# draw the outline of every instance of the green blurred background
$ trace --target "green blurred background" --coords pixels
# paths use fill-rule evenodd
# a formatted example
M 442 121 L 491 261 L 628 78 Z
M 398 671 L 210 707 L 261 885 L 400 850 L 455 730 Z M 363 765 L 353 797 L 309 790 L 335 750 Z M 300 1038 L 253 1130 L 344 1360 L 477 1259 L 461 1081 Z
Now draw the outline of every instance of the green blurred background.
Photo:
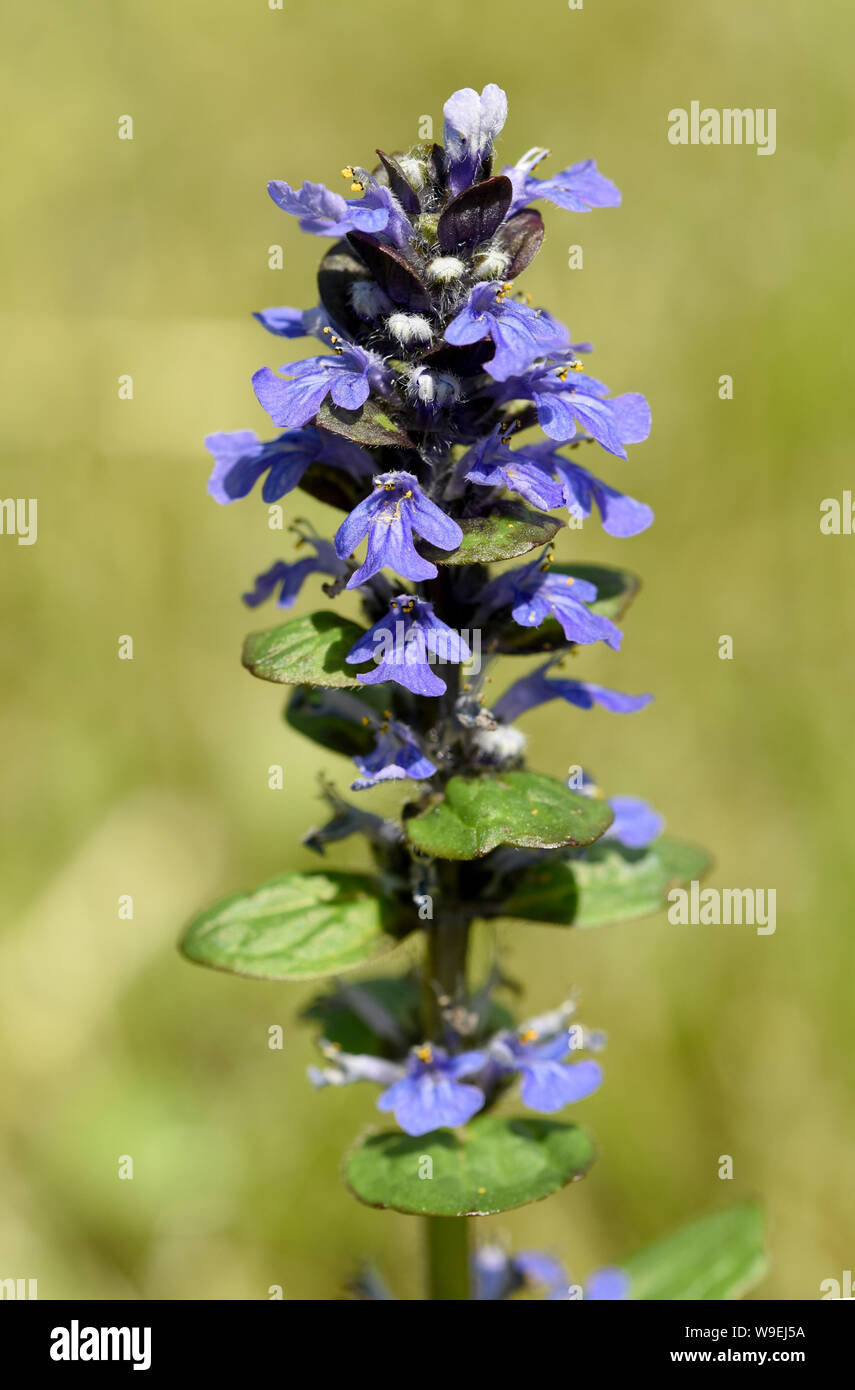
M 0 1277 L 38 1277 L 40 1297 L 261 1298 L 277 1283 L 289 1298 L 335 1298 L 362 1253 L 376 1259 L 403 1298 L 420 1295 L 419 1221 L 360 1207 L 339 1183 L 340 1153 L 374 1116 L 369 1088 L 313 1095 L 303 1078 L 312 1038 L 293 1018 L 312 991 L 223 977 L 182 963 L 173 945 L 188 915 L 220 894 L 315 860 L 298 841 L 322 817 L 315 777 L 325 767 L 343 789 L 351 768 L 291 733 L 281 722 L 282 691 L 247 678 L 237 659 L 242 635 L 276 614 L 246 615 L 238 598 L 250 577 L 288 551 L 259 498 L 222 510 L 206 497 L 206 431 L 269 425 L 250 393 L 250 372 L 303 350 L 268 338 L 248 315 L 255 307 L 314 303 L 313 271 L 325 243 L 304 236 L 266 197 L 267 179 L 339 181 L 340 166 L 409 145 L 454 88 L 496 81 L 508 90 L 511 113 L 499 156 L 511 160 L 538 142 L 555 151 L 543 174 L 593 154 L 624 192 L 624 209 L 582 217 L 545 206 L 549 236 L 523 287 L 598 346 L 593 370 L 617 390 L 644 390 L 654 406 L 653 438 L 602 473 L 655 506 L 657 526 L 634 541 L 611 542 L 594 523 L 563 537 L 558 557 L 625 562 L 645 577 L 621 654 L 588 650 L 573 673 L 658 696 L 653 708 L 631 720 L 549 706 L 527 718 L 532 766 L 552 771 L 583 761 L 610 791 L 643 794 L 666 814 L 670 830 L 715 850 L 714 885 L 777 889 L 778 931 L 669 926 L 665 917 L 579 936 L 543 927 L 501 929 L 505 966 L 526 980 L 533 1012 L 571 985 L 583 990 L 585 1020 L 608 1029 L 607 1085 L 577 1112 L 598 1136 L 602 1156 L 587 1180 L 548 1202 L 481 1223 L 481 1231 L 556 1250 L 579 1278 L 689 1218 L 756 1193 L 769 1205 L 772 1264 L 762 1295 L 811 1299 L 854 1260 L 851 842 L 852 537 L 820 535 L 819 502 L 851 486 L 852 342 L 840 325 L 852 284 L 852 6 L 771 0 L 589 0 L 576 12 L 562 0 L 438 0 L 419 8 L 366 0 L 268 8 L 267 0 L 87 0 L 86 5 L 10 6 L 4 24 L 4 308 L 3 495 L 39 498 L 38 544 L 0 540 L 5 605 L 2 824 Z M 666 112 L 690 105 L 777 108 L 777 152 L 669 145 Z M 338 516 L 296 493 L 285 509 L 329 530 Z M 267 768 L 284 765 L 285 790 L 268 790 Z M 270 1025 L 285 1027 L 285 1050 L 267 1050 Z M 133 635 L 134 661 L 117 660 L 119 635 Z M 134 376 L 134 401 L 116 398 L 121 373 Z M 284 270 L 268 269 L 268 246 L 285 246 Z M 734 1156 L 734 1181 L 718 1180 L 720 1154 Z M 117 139 L 118 117 L 133 116 L 134 141 Z M 134 921 L 117 918 L 122 893 L 134 895 Z M 117 1180 L 122 1154 L 134 1157 L 134 1181 Z M 718 377 L 733 376 L 734 400 L 718 400 Z M 720 635 L 733 636 L 734 660 L 718 660 Z M 572 244 L 583 246 L 584 270 L 567 269 Z M 336 861 L 360 864 L 359 845 L 347 843 Z M 316 582 L 297 611 L 317 605 Z

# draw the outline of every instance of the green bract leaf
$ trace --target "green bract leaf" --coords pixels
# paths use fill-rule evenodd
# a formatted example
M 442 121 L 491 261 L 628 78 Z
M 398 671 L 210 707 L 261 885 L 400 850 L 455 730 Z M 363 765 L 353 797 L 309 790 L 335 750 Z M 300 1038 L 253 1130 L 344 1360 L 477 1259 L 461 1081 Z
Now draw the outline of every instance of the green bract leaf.
M 501 844 L 525 848 L 550 848 L 590 844 L 606 831 L 614 816 L 605 802 L 573 792 L 562 782 L 546 775 L 519 771 L 497 777 L 451 778 L 441 801 L 404 823 L 410 842 L 424 854 L 446 859 L 467 860 L 482 856 Z
M 419 977 L 412 973 L 399 977 L 384 977 L 359 981 L 350 986 L 317 996 L 303 1012 L 300 1018 L 318 1023 L 324 1038 L 351 1053 L 384 1054 L 388 1042 L 397 1042 L 392 1054 L 399 1056 L 406 1047 L 423 1040 L 422 1010 L 424 1002 L 424 986 Z M 487 1005 L 478 1029 L 469 1040 L 472 1047 L 499 1030 L 514 1029 L 513 1015 L 493 997 Z M 385 1026 L 380 1026 L 371 1009 L 376 1004 L 400 1032 L 394 1040 Z
M 351 294 L 355 282 L 370 278 L 366 267 L 356 256 L 346 240 L 342 239 L 332 245 L 322 259 L 317 276 L 320 302 L 332 321 L 351 338 L 356 338 L 364 327 L 364 323 L 355 312 L 352 306 Z
M 302 477 L 298 486 L 304 492 L 322 502 L 348 512 L 352 510 L 362 500 L 370 489 L 370 480 L 353 475 L 342 468 L 337 468 L 327 464 L 316 462 L 311 464 Z
M 376 880 L 366 875 L 331 873 L 284 873 L 248 893 L 235 893 L 193 919 L 180 943 L 184 955 L 199 963 L 242 975 L 275 980 L 303 980 L 345 971 L 361 964 L 397 944 L 386 930 L 393 927 L 397 913 L 395 902 L 381 893 Z
M 347 665 L 344 658 L 365 630 L 357 624 L 331 612 L 318 612 L 296 618 L 276 627 L 247 635 L 244 644 L 241 663 L 254 675 L 269 681 L 286 684 L 307 684 L 326 687 L 357 687 L 358 683 L 353 667 Z
M 584 564 L 555 564 L 550 567 L 550 573 L 571 576 L 589 581 L 597 587 L 598 598 L 588 606 L 591 611 L 617 622 L 628 609 L 640 587 L 640 579 L 629 572 L 610 567 Z M 559 649 L 569 644 L 559 623 L 550 616 L 536 628 L 524 628 L 511 621 L 503 630 L 499 639 L 498 651 L 507 654 L 531 654 Z
M 544 861 L 521 872 L 502 908 L 502 915 L 565 926 L 590 927 L 648 916 L 664 907 L 669 890 L 699 878 L 709 869 L 710 859 L 704 850 L 662 836 L 645 850 L 633 850 L 607 839 L 596 844 L 581 857 Z
M 353 1009 L 348 993 L 335 991 L 316 996 L 300 1015 L 301 1019 L 318 1024 L 323 1038 L 350 1053 L 383 1054 L 385 1042 L 370 1025 L 365 1016 L 361 1016 Z M 400 977 L 383 977 L 375 979 L 360 979 L 353 989 L 389 1015 L 402 1036 L 404 1049 L 410 1040 L 420 1039 L 420 1011 L 424 1000 L 421 982 L 412 973 Z
M 341 715 L 330 713 L 322 695 L 310 687 L 297 687 L 285 707 L 284 716 L 289 725 L 314 742 L 325 748 L 350 757 L 365 755 L 373 750 L 377 736 L 376 731 Z M 388 694 L 378 687 L 364 686 L 359 689 L 358 697 L 366 713 L 380 714 L 388 702 Z
M 764 1248 L 763 1213 L 757 1205 L 749 1203 L 702 1219 L 653 1244 L 626 1261 L 623 1266 L 631 1278 L 631 1298 L 638 1300 L 733 1300 L 739 1298 L 763 1277 L 767 1264 Z
M 370 396 L 359 410 L 347 410 L 337 406 L 329 399 L 322 404 L 314 420 L 317 426 L 369 448 L 388 446 L 403 447 L 414 447 L 408 434 L 392 419 L 385 404 Z
M 422 555 L 438 564 L 455 565 L 495 562 L 516 557 L 548 543 L 565 523 L 560 519 L 518 503 L 506 501 L 495 505 L 491 514 L 485 517 L 458 519 L 464 534 L 462 544 L 453 552 L 442 551 L 432 546 L 422 547 Z
M 348 1158 L 345 1172 L 347 1183 L 356 1196 L 366 1204 L 412 1214 L 454 1217 L 497 1213 L 547 1197 L 587 1171 L 595 1156 L 595 1146 L 586 1132 L 578 1127 L 540 1119 L 511 1119 L 488 1116 L 475 1118 L 461 1131 L 441 1130 L 416 1138 L 392 1131 L 366 1138 Z M 432 1176 L 426 1178 L 426 1157 L 432 1159 Z

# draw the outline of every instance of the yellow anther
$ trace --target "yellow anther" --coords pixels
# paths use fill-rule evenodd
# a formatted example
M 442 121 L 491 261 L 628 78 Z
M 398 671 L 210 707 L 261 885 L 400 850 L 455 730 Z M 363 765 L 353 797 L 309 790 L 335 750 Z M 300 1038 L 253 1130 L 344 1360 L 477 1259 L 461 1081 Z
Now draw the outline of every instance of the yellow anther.
M 412 490 L 407 490 L 405 494 L 405 498 L 410 500 L 413 496 L 413 494 Z
M 341 176 L 345 178 L 354 178 L 352 166 L 345 166 L 341 171 Z
M 530 1028 L 523 1031 L 519 1036 L 519 1041 L 523 1043 L 529 1043 L 534 1041 L 538 1038 L 539 1034 L 537 1030 L 533 1028 Z
M 354 192 L 359 193 L 364 191 L 364 184 L 358 181 L 354 181 L 351 185 L 351 191 Z
M 572 585 L 574 581 L 574 577 L 570 576 L 566 578 L 565 582 L 567 586 Z
M 584 365 L 581 361 L 576 361 L 569 365 L 572 370 L 578 372 L 584 370 Z
M 366 715 L 362 717 L 361 722 L 363 726 L 368 726 L 371 722 L 369 716 Z
M 328 335 L 332 333 L 332 331 L 330 327 L 329 326 L 325 326 L 322 331 L 323 331 L 323 334 Z
M 390 719 L 392 718 L 392 713 L 388 710 L 384 710 L 382 713 L 385 718 Z
M 433 1059 L 432 1047 L 427 1043 L 416 1048 L 415 1051 L 416 1056 L 422 1061 L 429 1064 Z
M 395 484 L 388 482 L 382 485 L 386 491 L 393 491 Z
M 568 373 L 568 368 L 564 368 L 558 372 L 558 379 L 562 382 L 566 380 Z

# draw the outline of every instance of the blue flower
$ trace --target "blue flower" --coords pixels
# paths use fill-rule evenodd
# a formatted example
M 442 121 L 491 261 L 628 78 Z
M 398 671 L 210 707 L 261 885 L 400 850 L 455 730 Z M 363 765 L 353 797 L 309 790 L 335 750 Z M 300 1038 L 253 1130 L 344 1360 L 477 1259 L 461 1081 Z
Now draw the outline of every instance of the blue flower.
M 571 1280 L 562 1262 L 545 1252 L 530 1250 L 511 1255 L 498 1245 L 484 1245 L 476 1251 L 472 1260 L 473 1299 L 481 1301 L 504 1301 L 526 1286 L 544 1289 L 547 1301 L 571 1301 Z M 622 1300 L 629 1296 L 630 1278 L 619 1268 L 605 1268 L 593 1273 L 586 1282 L 582 1294 L 583 1300 Z
M 552 700 L 560 698 L 582 709 L 590 709 L 596 704 L 612 712 L 619 713 L 635 712 L 647 706 L 654 699 L 651 694 L 632 696 L 593 683 L 570 679 L 549 679 L 547 674 L 552 663 L 548 660 L 544 665 L 513 683 L 493 707 L 493 713 L 505 723 L 511 723 L 526 712 Z
M 568 330 L 548 313 L 507 298 L 507 290 L 499 283 L 491 282 L 474 286 L 465 306 L 450 322 L 445 331 L 446 341 L 457 346 L 471 344 L 489 337 L 495 345 L 494 355 L 485 365 L 485 369 L 495 380 L 503 382 L 510 378 L 522 375 L 536 359 L 569 347 Z
M 616 1267 L 606 1267 L 591 1274 L 584 1287 L 584 1299 L 591 1301 L 613 1301 L 624 1300 L 629 1297 L 630 1285 L 630 1278 L 624 1271 Z
M 347 655 L 346 662 L 356 665 L 373 658 L 377 663 L 375 671 L 357 676 L 362 684 L 377 684 L 391 680 L 418 694 L 431 696 L 443 694 L 447 685 L 430 670 L 428 654 L 446 663 L 458 664 L 468 659 L 472 653 L 462 638 L 434 615 L 433 607 L 428 601 L 404 594 L 392 600 L 387 615 L 360 638 Z
M 444 147 L 448 186 L 453 195 L 475 183 L 482 166 L 491 156 L 493 143 L 503 128 L 507 117 L 508 104 L 505 92 L 495 84 L 490 83 L 485 86 L 481 94 L 471 88 L 458 89 L 444 104 Z
M 441 549 L 453 551 L 460 545 L 463 535 L 461 528 L 424 494 L 415 476 L 402 470 L 375 476 L 373 491 L 345 519 L 335 536 L 335 547 L 340 558 L 349 557 L 367 534 L 368 540 L 366 559 L 348 582 L 348 588 L 355 588 L 387 566 L 411 581 L 436 577 L 437 567 L 419 555 L 413 544 L 413 531 Z
M 590 517 L 593 503 L 597 505 L 601 516 L 603 528 L 609 535 L 618 538 L 626 538 L 640 533 L 652 524 L 655 515 L 650 507 L 606 484 L 580 465 L 563 457 L 552 444 L 544 443 L 529 447 L 528 458 L 546 470 L 549 475 L 557 474 L 563 493 L 563 500 L 570 511 L 584 518 Z
M 620 205 L 621 195 L 615 184 L 599 172 L 593 159 L 581 161 L 545 179 L 534 178 L 532 171 L 547 156 L 548 151 L 536 147 L 529 151 L 513 166 L 503 168 L 504 175 L 510 179 L 514 189 L 514 195 L 510 211 L 515 212 L 537 199 L 543 198 L 564 209 L 586 213 L 594 207 L 612 207 Z
M 640 798 L 629 796 L 615 796 L 608 799 L 608 803 L 614 813 L 614 820 L 602 838 L 616 840 L 631 849 L 644 849 L 661 834 L 665 826 L 664 818 Z
M 649 405 L 640 393 L 628 393 L 608 400 L 608 388 L 592 377 L 578 374 L 579 363 L 554 362 L 536 366 L 524 374 L 505 381 L 501 399 L 529 398 L 535 403 L 540 425 L 546 435 L 560 442 L 584 438 L 586 432 L 609 452 L 621 458 L 627 458 L 625 445 L 642 441 L 649 436 L 651 420 Z
M 602 1083 L 602 1071 L 598 1063 L 589 1058 L 568 1064 L 563 1062 L 573 1047 L 573 1032 L 567 1028 L 545 1042 L 534 1041 L 539 1035 L 534 1027 L 519 1034 L 507 1033 L 498 1035 L 489 1046 L 489 1061 L 503 1073 L 519 1073 L 521 1079 L 520 1096 L 524 1105 L 538 1112 L 550 1114 L 591 1095 Z
M 313 418 L 328 395 L 341 408 L 355 410 L 363 405 L 372 390 L 382 395 L 389 388 L 391 376 L 381 357 L 354 344 L 346 344 L 337 339 L 333 355 L 317 356 L 286 364 L 280 370 L 286 376 L 279 376 L 265 366 L 254 373 L 252 383 L 256 397 L 276 425 L 298 428 Z
M 530 454 L 524 450 L 512 451 L 495 434 L 480 441 L 468 451 L 459 464 L 467 480 L 483 486 L 502 487 L 521 496 L 536 506 L 548 510 L 560 506 L 564 498 L 564 487 L 551 478 L 549 461 L 543 462 L 532 450 Z
M 478 1071 L 484 1063 L 484 1054 L 473 1050 L 451 1058 L 442 1048 L 426 1044 L 413 1050 L 407 1060 L 405 1077 L 393 1083 L 378 1099 L 377 1108 L 385 1112 L 393 1111 L 400 1128 L 410 1135 L 419 1136 L 443 1127 L 456 1127 L 464 1124 L 484 1106 L 484 1093 L 476 1086 L 460 1083 L 459 1078 Z
M 315 330 L 317 310 L 305 311 L 289 306 L 282 306 L 256 311 L 253 315 L 267 331 L 276 336 L 281 336 L 292 339 L 313 335 Z
M 320 236 L 340 237 L 353 230 L 371 233 L 382 231 L 386 227 L 389 217 L 389 199 L 378 198 L 375 189 L 361 199 L 346 200 L 340 195 L 328 189 L 322 184 L 304 181 L 301 189 L 295 190 L 285 181 L 273 180 L 267 184 L 269 196 L 281 209 L 298 218 L 301 230 Z
M 316 554 L 293 562 L 277 561 L 267 570 L 256 577 L 253 590 L 243 595 L 243 600 L 249 607 L 255 607 L 266 601 L 279 587 L 278 608 L 292 608 L 306 579 L 312 574 L 321 573 L 341 579 L 347 574 L 347 567 L 338 557 L 331 542 L 301 532 L 299 544 L 308 544 L 314 548 Z
M 479 1051 L 464 1052 L 452 1057 L 443 1049 L 426 1043 L 411 1050 L 405 1062 L 395 1062 L 364 1054 L 349 1054 L 322 1039 L 319 1046 L 330 1065 L 323 1068 L 309 1067 L 309 1077 L 315 1087 L 346 1085 L 365 1080 L 377 1083 L 385 1087 L 377 1102 L 377 1108 L 384 1112 L 394 1112 L 397 1123 L 408 1135 L 419 1136 L 443 1127 L 454 1127 L 465 1124 L 485 1103 L 484 1092 L 476 1086 L 461 1083 L 459 1078 L 478 1071 L 484 1066 L 485 1054 Z
M 422 751 L 411 729 L 400 721 L 392 720 L 379 730 L 374 748 L 370 754 L 354 757 L 354 762 L 362 775 L 351 784 L 351 790 L 365 790 L 385 781 L 406 779 L 423 780 L 430 778 L 436 771 L 436 767 Z
M 607 802 L 615 817 L 601 840 L 614 840 L 631 849 L 644 849 L 662 834 L 665 826 L 664 818 L 643 800 L 637 797 L 621 795 L 607 798 Z M 602 797 L 602 793 L 595 782 L 587 774 L 583 774 L 582 793 L 589 796 Z
M 312 1066 L 308 1068 L 309 1079 L 316 1090 L 329 1086 L 341 1086 L 353 1084 L 360 1081 L 368 1081 L 388 1087 L 405 1074 L 405 1068 L 400 1064 L 369 1054 L 346 1053 L 334 1044 L 321 1039 L 318 1046 L 331 1065 L 323 1068 Z
M 247 496 L 262 475 L 268 474 L 262 489 L 263 500 L 271 504 L 298 486 L 305 472 L 314 461 L 345 469 L 358 477 L 370 471 L 372 466 L 371 456 L 356 445 L 338 436 L 313 428 L 288 431 L 272 441 L 262 442 L 254 431 L 246 430 L 209 434 L 204 442 L 216 462 L 208 484 L 208 491 L 219 503 L 226 504 Z
M 495 609 L 510 607 L 514 622 L 526 627 L 538 627 L 551 613 L 559 623 L 568 641 L 582 645 L 603 641 L 614 650 L 619 650 L 623 634 L 610 620 L 593 613 L 585 606 L 596 599 L 597 588 L 589 581 L 569 576 L 549 573 L 546 565 L 538 559 L 526 566 L 505 572 L 491 581 L 482 592 L 482 604 Z
M 479 1246 L 472 1255 L 470 1265 L 472 1299 L 478 1301 L 497 1301 L 505 1299 L 522 1287 L 522 1277 L 515 1268 L 511 1256 L 499 1245 L 488 1244 Z

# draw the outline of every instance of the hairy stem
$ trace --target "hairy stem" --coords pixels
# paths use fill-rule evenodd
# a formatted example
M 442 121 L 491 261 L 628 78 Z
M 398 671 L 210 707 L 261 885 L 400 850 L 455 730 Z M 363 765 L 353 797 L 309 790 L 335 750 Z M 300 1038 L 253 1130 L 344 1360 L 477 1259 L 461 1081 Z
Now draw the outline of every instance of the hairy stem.
M 428 933 L 428 949 L 424 1014 L 425 1037 L 438 1042 L 442 1041 L 442 1009 L 465 990 L 469 921 L 453 908 L 439 913 Z M 469 1296 L 469 1231 L 466 1217 L 426 1217 L 428 1295 L 431 1300 L 467 1300 Z M 440 869 L 440 890 L 444 900 L 450 903 L 456 902 L 458 866 L 447 862 Z

